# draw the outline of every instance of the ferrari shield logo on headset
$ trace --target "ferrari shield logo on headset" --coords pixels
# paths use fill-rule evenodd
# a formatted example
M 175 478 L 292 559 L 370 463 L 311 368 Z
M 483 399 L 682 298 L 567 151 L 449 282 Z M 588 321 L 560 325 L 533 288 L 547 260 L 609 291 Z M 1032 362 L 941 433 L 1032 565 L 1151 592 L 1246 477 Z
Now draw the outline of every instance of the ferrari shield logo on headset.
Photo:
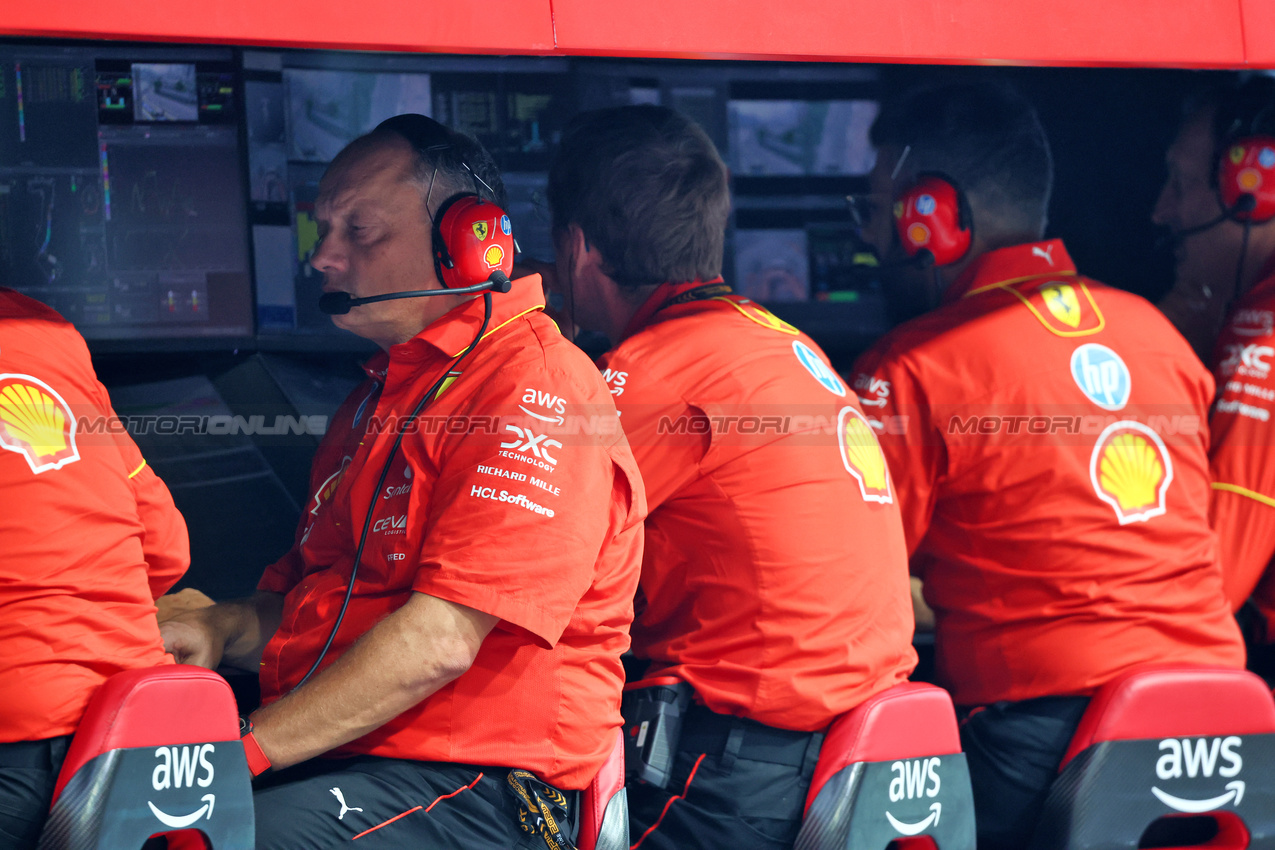
M 473 222 L 472 227 L 474 234 L 479 241 L 485 241 L 489 232 L 489 227 L 488 222 L 484 220 Z

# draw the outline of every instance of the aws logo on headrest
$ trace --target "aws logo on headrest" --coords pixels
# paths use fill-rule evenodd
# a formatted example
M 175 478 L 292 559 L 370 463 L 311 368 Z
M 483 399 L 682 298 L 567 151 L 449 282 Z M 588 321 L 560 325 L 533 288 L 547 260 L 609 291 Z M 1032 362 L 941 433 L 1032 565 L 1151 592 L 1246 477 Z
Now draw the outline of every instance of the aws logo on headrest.
M 1222 778 L 1234 780 L 1225 784 L 1226 793 L 1205 799 L 1184 798 L 1169 793 L 1156 786 L 1151 787 L 1152 794 L 1164 804 L 1179 812 L 1197 814 L 1215 810 L 1229 803 L 1239 806 L 1245 791 L 1245 781 L 1235 779 L 1243 768 L 1243 761 L 1238 751 L 1243 741 L 1237 735 L 1223 738 L 1173 739 L 1160 740 L 1159 749 L 1162 753 L 1156 764 L 1156 776 L 1163 781 L 1181 779 L 1212 778 L 1215 771 Z

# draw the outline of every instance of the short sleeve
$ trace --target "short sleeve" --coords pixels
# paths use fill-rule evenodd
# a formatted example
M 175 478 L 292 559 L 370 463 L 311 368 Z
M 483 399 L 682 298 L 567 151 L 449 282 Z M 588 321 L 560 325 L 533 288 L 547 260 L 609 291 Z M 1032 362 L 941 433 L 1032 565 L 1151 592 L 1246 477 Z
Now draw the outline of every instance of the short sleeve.
M 614 502 L 634 499 L 626 473 L 614 462 L 608 447 L 621 438 L 614 412 L 601 387 L 592 388 L 577 378 L 531 374 L 518 377 L 514 386 L 549 386 L 572 414 L 564 427 L 530 416 L 500 416 L 498 429 L 482 429 L 444 439 L 437 461 L 438 476 L 427 507 L 424 538 L 413 590 L 488 613 L 531 634 L 543 646 L 551 648 L 559 639 L 593 580 L 597 559 L 608 537 Z M 468 412 L 477 416 L 493 410 L 519 410 L 520 390 L 503 393 L 489 390 L 470 399 Z M 422 451 L 422 442 L 404 442 L 409 457 Z M 583 421 L 605 424 L 585 429 L 570 425 Z
M 627 379 L 615 401 L 621 423 L 642 476 L 648 508 L 653 512 L 701 475 L 700 466 L 710 447 L 712 439 L 707 413 L 670 388 L 670 383 L 657 381 L 653 388 L 640 379 L 650 369 L 640 370 L 632 367 L 622 353 L 611 353 L 598 362 L 603 374 L 624 375 Z
M 1214 417 L 1214 442 L 1211 453 L 1212 492 L 1210 506 L 1211 525 L 1218 536 L 1219 554 L 1226 596 L 1234 609 L 1239 609 L 1258 584 L 1275 554 L 1275 483 L 1265 480 L 1271 463 L 1262 463 L 1259 453 L 1271 450 L 1269 436 L 1244 422 L 1219 421 Z
M 886 458 L 898 498 L 909 555 L 914 554 L 928 531 L 934 510 L 939 479 L 946 472 L 946 448 L 939 432 L 934 426 L 927 398 L 915 374 L 906 363 L 874 348 L 859 358 L 854 365 L 853 384 L 863 410 L 875 432 Z

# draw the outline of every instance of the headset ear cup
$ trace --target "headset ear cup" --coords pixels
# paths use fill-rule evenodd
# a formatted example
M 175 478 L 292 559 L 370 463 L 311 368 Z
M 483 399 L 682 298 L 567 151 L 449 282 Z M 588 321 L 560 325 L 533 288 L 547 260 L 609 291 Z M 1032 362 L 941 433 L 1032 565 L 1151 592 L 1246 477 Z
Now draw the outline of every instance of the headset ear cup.
M 952 181 L 939 174 L 921 174 L 916 183 L 897 197 L 894 204 L 895 225 L 903 248 L 910 257 L 917 257 L 923 249 L 933 256 L 936 267 L 958 262 L 968 251 L 972 240 L 971 215 L 964 196 Z
M 508 216 L 500 207 L 473 194 L 460 194 L 448 199 L 440 208 L 436 217 L 435 258 L 440 281 L 449 289 L 483 284 L 496 270 L 510 276 L 513 269 L 514 248 L 511 224 Z
M 1275 136 L 1248 136 L 1235 139 L 1224 145 L 1217 169 L 1217 186 L 1220 201 L 1234 220 L 1262 223 L 1275 218 Z

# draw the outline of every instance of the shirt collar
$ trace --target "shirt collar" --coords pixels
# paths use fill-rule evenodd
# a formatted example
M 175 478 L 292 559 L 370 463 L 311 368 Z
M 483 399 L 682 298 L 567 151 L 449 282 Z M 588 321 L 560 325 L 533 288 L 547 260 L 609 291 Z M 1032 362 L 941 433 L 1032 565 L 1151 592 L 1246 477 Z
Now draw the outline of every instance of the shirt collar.
M 462 303 L 427 326 L 411 340 L 391 346 L 388 352 L 378 352 L 364 364 L 364 370 L 373 380 L 384 383 L 389 362 L 420 361 L 437 354 L 449 359 L 456 357 L 470 345 L 482 324 L 485 308 L 482 294 Z M 544 295 L 540 274 L 533 274 L 514 280 L 509 293 L 492 293 L 492 313 L 483 337 L 489 336 L 497 330 L 524 315 L 545 308 Z
M 617 343 L 633 335 L 649 324 L 660 310 L 671 305 L 701 299 L 692 297 L 680 302 L 682 297 L 703 287 L 714 287 L 713 292 L 705 289 L 703 293 L 706 297 L 729 294 L 731 288 L 724 284 L 724 279 L 720 276 L 708 281 L 697 280 L 677 283 L 667 282 L 659 285 L 643 303 L 636 313 L 631 318 Z
M 1076 268 L 1060 238 L 988 251 L 973 260 L 943 294 L 943 303 L 948 303 L 1001 286 L 1035 278 L 1056 275 L 1076 275 Z

